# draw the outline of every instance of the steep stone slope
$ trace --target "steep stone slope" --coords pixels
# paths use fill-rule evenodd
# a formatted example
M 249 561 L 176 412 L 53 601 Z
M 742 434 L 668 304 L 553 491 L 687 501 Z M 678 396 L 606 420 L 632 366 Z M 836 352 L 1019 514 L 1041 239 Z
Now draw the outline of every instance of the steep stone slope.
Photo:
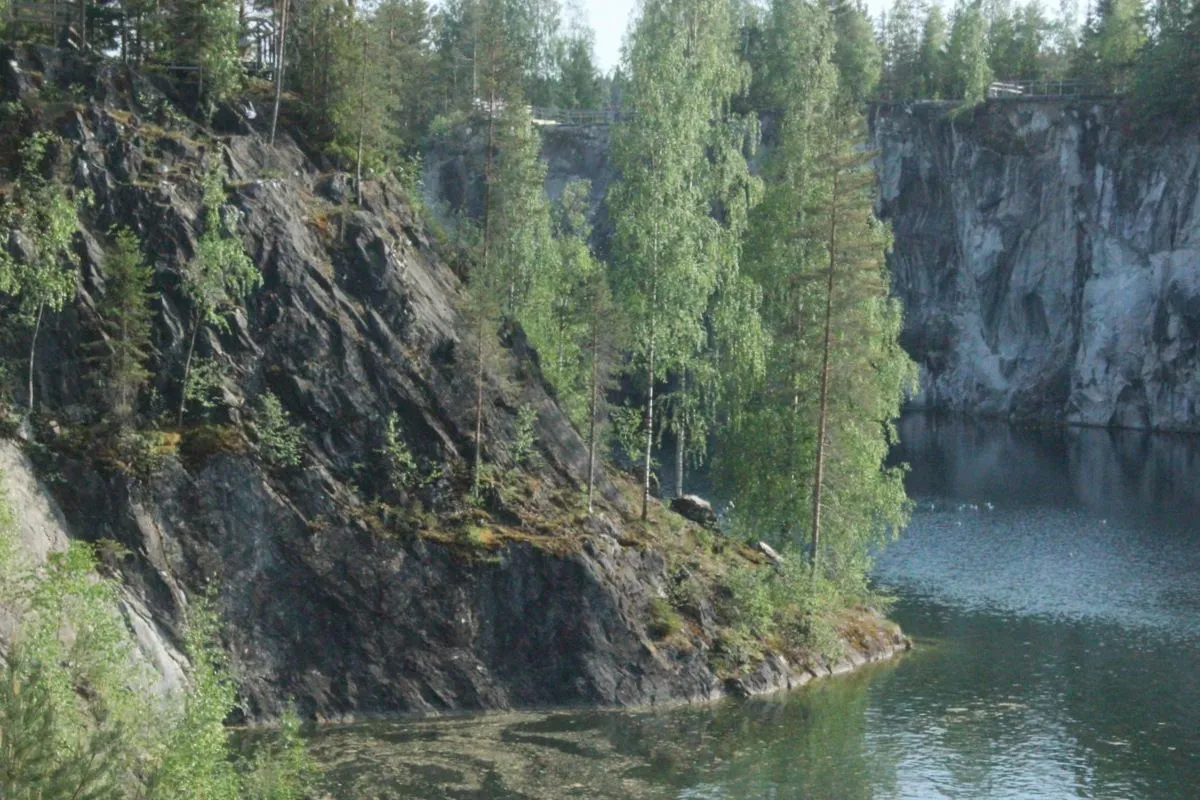
M 439 244 L 391 182 L 371 182 L 358 209 L 343 175 L 323 172 L 289 141 L 267 149 L 246 109 L 223 108 L 209 130 L 178 113 L 166 86 L 115 64 L 65 61 L 48 49 L 0 51 L 0 102 L 21 102 L 29 111 L 23 130 L 6 131 L 8 144 L 34 128 L 51 129 L 63 139 L 54 156 L 59 172 L 94 196 L 78 238 L 83 267 L 76 300 L 46 324 L 37 352 L 38 408 L 28 449 L 63 511 L 59 536 L 116 540 L 133 554 L 108 565 L 123 576 L 129 596 L 147 610 L 146 650 L 173 653 L 186 607 L 196 596 L 210 592 L 225 622 L 224 633 L 249 719 L 272 719 L 293 697 L 303 712 L 323 717 L 573 703 L 647 703 L 771 689 L 892 652 L 904 640 L 876 617 L 848 621 L 851 655 L 841 666 L 775 654 L 733 683 L 715 673 L 711 657 L 718 632 L 713 579 L 723 564 L 756 558 L 747 548 L 712 541 L 659 507 L 651 529 L 628 520 L 621 481 L 601 483 L 601 513 L 589 519 L 579 505 L 586 450 L 541 380 L 535 356 L 514 329 L 487 374 L 486 454 L 501 476 L 481 508 L 464 501 L 472 445 L 474 385 L 452 247 Z M 221 409 L 173 424 L 192 311 L 179 290 L 179 271 L 195 251 L 203 162 L 224 164 L 232 191 L 223 215 L 233 221 L 265 284 L 232 313 L 228 332 L 203 331 L 196 352 L 225 368 Z M 156 266 L 154 386 L 143 412 L 157 427 L 132 445 L 105 420 L 90 372 L 104 287 L 106 237 L 115 224 L 138 233 Z M 269 390 L 303 429 L 303 463 L 297 468 L 272 468 L 246 425 Z M 388 489 L 379 458 L 386 421 L 393 412 L 427 480 L 398 494 Z M 699 582 L 679 629 L 667 636 L 652 633 L 653 603 L 691 576 Z M 536 408 L 537 466 L 515 465 L 507 449 L 521 405 Z M 4 465 L 24 487 L 38 484 L 25 461 Z M 18 356 L 29 341 L 18 337 L 5 355 Z
M 1200 431 L 1200 133 L 1195 126 L 1149 145 L 1126 131 L 1127 124 L 1114 104 L 992 102 L 954 120 L 945 105 L 884 106 L 874 109 L 872 123 L 879 159 L 882 215 L 894 225 L 893 280 L 906 308 L 905 345 L 922 367 L 922 391 L 913 403 L 920 407 L 1094 425 Z

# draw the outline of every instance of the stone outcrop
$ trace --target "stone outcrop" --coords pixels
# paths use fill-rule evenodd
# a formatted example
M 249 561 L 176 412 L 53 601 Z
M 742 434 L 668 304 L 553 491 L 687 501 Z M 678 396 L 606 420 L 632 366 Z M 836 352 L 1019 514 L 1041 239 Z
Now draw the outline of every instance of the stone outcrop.
M 904 345 L 921 367 L 921 388 L 911 407 L 998 417 L 1089 425 L 1200 431 L 1200 129 L 1195 124 L 1149 138 L 1135 133 L 1119 105 L 1081 101 L 993 101 L 964 114 L 943 103 L 877 106 L 871 110 L 872 136 L 879 153 L 880 213 L 894 226 L 895 246 L 890 260 L 896 292 L 905 302 Z M 598 250 L 608 248 L 603 191 L 613 180 L 607 127 L 542 127 L 547 189 L 554 195 L 572 177 L 592 180 Z M 440 207 L 476 212 L 482 204 L 482 139 L 469 124 L 440 139 L 426 156 L 425 188 L 429 200 Z M 762 128 L 769 153 L 775 121 L 767 114 Z
M 685 518 L 706 527 L 717 527 L 718 517 L 711 504 L 706 500 L 696 495 L 689 494 L 671 499 L 670 505 L 671 509 Z
M 504 330 L 500 352 L 485 369 L 485 455 L 499 477 L 478 504 L 464 502 L 473 448 L 474 369 L 456 265 L 464 256 L 432 235 L 398 186 L 387 180 L 368 183 L 360 208 L 344 175 L 324 171 L 285 135 L 277 148 L 267 148 L 249 116 L 224 107 L 207 128 L 181 114 L 170 87 L 114 63 L 79 63 L 46 49 L 0 50 L 0 102 L 22 101 L 39 110 L 29 123 L 61 136 L 51 155 L 60 174 L 94 196 L 77 237 L 82 271 L 75 301 L 44 324 L 37 355 L 36 459 L 44 486 L 8 444 L 0 455 L 12 491 L 43 497 L 55 521 L 22 537 L 37 554 L 70 538 L 116 541 L 131 555 L 108 567 L 120 575 L 147 656 L 175 661 L 187 608 L 196 596 L 212 591 L 248 721 L 272 719 L 294 698 L 302 713 L 328 719 L 398 713 L 573 704 L 637 704 L 714 698 L 730 691 L 709 662 L 719 631 L 709 584 L 683 629 L 665 641 L 650 632 L 651 608 L 668 594 L 679 568 L 653 531 L 634 523 L 619 483 L 601 480 L 597 515 L 589 518 L 579 506 L 588 452 L 541 379 L 537 361 L 518 329 Z M 228 330 L 203 329 L 196 355 L 218 365 L 223 375 L 220 409 L 173 423 L 192 312 L 180 288 L 180 271 L 195 252 L 204 164 L 225 166 L 231 195 L 224 210 L 263 277 L 263 286 L 231 311 Z M 153 381 L 141 417 L 160 426 L 131 444 L 105 416 L 93 374 L 109 230 L 119 223 L 137 232 L 155 268 Z M 276 396 L 302 434 L 303 460 L 297 468 L 271 465 L 248 424 L 267 391 Z M 379 452 L 392 414 L 423 479 L 400 490 L 391 485 Z M 521 467 L 506 452 L 521 407 L 536 409 L 537 468 Z M 79 103 L 39 104 L 48 86 L 89 98 Z M 710 559 L 743 557 L 730 549 Z
M 921 391 L 911 404 L 920 408 L 1090 425 L 1200 431 L 1200 130 L 1195 125 L 1148 142 L 1134 134 L 1117 105 L 1079 102 L 992 102 L 957 117 L 943 104 L 879 106 L 871 119 L 880 175 L 880 214 L 894 225 L 895 245 L 890 261 L 895 289 L 905 305 L 904 345 L 921 366 Z

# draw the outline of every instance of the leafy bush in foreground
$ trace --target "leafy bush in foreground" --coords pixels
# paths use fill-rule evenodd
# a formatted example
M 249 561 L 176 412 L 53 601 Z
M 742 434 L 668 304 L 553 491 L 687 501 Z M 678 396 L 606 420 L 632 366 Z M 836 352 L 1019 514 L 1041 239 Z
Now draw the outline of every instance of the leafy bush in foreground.
M 190 609 L 186 645 L 191 667 L 186 687 L 168 694 L 155 691 L 156 676 L 138 655 L 137 646 L 120 613 L 116 583 L 96 573 L 96 546 L 76 542 L 38 568 L 25 563 L 15 543 L 13 512 L 0 489 L 0 605 L 15 612 L 18 622 L 6 660 L 0 660 L 0 796 L 8 800 L 43 800 L 47 798 L 177 800 L 299 800 L 315 772 L 298 734 L 298 720 L 289 717 L 276 741 L 261 747 L 253 757 L 234 757 L 224 720 L 234 706 L 235 693 L 223 652 L 216 645 L 217 619 L 202 601 Z

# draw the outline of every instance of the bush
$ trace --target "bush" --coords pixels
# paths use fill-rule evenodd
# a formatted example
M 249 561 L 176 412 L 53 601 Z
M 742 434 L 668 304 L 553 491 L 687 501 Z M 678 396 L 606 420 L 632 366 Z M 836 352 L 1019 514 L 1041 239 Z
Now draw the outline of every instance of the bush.
M 255 414 L 253 428 L 263 459 L 271 466 L 279 468 L 291 468 L 299 466 L 302 462 L 305 444 L 302 428 L 293 421 L 276 396 L 268 391 L 262 398 L 258 409 Z
M 233 707 L 234 691 L 223 654 L 216 645 L 216 618 L 203 602 L 192 604 L 187 627 L 187 648 L 191 671 L 187 688 L 166 697 L 154 692 L 155 675 L 138 654 L 137 644 L 120 613 L 117 583 L 96 573 L 96 550 L 78 541 L 37 568 L 23 562 L 13 535 L 13 515 L 6 497 L 0 491 L 0 599 L 15 612 L 17 626 L 7 661 L 0 669 L 0 797 L 12 800 L 77 797 L 98 800 L 143 797 L 165 800 L 204 797 L 213 800 L 292 800 L 302 796 L 315 771 L 298 735 L 294 718 L 286 724 L 282 736 L 251 760 L 234 757 L 230 734 L 222 723 Z
M 744 629 L 755 636 L 764 637 L 774 632 L 776 599 L 772 594 L 774 574 L 770 570 L 748 565 L 740 565 L 731 569 L 725 581 L 728 594 L 719 608 L 731 626 Z
M 383 445 L 377 452 L 383 458 L 388 475 L 388 486 L 395 491 L 402 492 L 412 487 L 418 480 L 418 465 L 410 449 L 404 439 L 397 414 L 393 412 L 389 415 L 383 436 Z
M 676 609 L 664 598 L 653 598 L 650 605 L 650 612 L 651 622 L 647 629 L 653 636 L 659 639 L 665 639 L 679 632 L 683 626 L 683 619 Z
M 538 415 L 536 409 L 530 405 L 526 404 L 521 406 L 518 412 L 515 428 L 514 436 L 509 446 L 509 454 L 515 465 L 520 466 L 531 466 L 536 450 L 536 426 Z

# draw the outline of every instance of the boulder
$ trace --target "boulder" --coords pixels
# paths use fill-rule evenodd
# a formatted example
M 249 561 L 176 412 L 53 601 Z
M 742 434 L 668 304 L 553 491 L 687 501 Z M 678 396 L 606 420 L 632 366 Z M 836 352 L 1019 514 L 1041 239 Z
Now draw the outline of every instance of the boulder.
M 778 565 L 783 561 L 782 556 L 772 547 L 767 543 L 763 541 L 758 541 L 754 547 L 774 564 Z
M 706 500 L 696 495 L 689 494 L 674 498 L 669 505 L 671 509 L 685 518 L 704 526 L 715 528 L 718 521 L 717 515 L 711 504 Z

